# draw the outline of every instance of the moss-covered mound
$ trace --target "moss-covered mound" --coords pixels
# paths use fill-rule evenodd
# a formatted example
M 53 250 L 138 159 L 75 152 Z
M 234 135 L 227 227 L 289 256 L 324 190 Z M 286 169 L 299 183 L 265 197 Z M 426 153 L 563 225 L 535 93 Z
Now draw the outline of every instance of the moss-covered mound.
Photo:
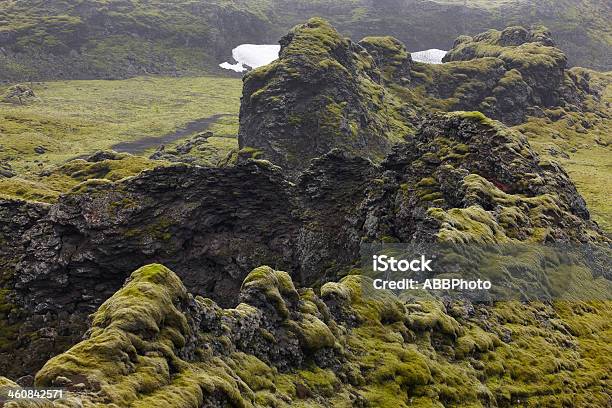
M 32 89 L 28 85 L 18 84 L 13 86 L 9 87 L 0 100 L 0 102 L 22 105 L 28 104 L 28 103 L 37 99 L 36 95 Z
M 555 47 L 548 31 L 543 27 L 537 27 L 527 30 L 521 26 L 507 28 L 503 31 L 491 30 L 471 38 L 467 37 L 459 37 L 456 41 L 454 46 L 445 57 L 443 61 L 468 61 L 476 58 L 493 57 L 501 59 L 508 70 L 516 69 L 533 92 L 532 96 L 534 104 L 542 106 L 551 106 L 559 103 L 559 89 L 563 82 L 567 59 L 564 53 Z
M 445 63 L 440 65 L 414 64 L 412 88 L 418 90 L 423 86 L 426 98 L 435 98 L 424 104 L 447 110 L 478 110 L 490 117 L 511 125 L 525 122 L 527 117 L 541 114 L 541 110 L 548 107 L 567 106 L 574 110 L 586 110 L 585 101 L 589 94 L 598 98 L 601 94 L 593 89 L 585 90 L 580 80 L 566 70 L 567 58 L 561 50 L 555 47 L 548 31 L 542 27 L 528 29 L 518 26 L 507 28 L 503 31 L 491 30 L 472 37 L 464 36 L 457 38 L 453 47 L 444 58 Z
M 66 352 L 48 361 L 35 377 L 37 387 L 62 386 L 69 391 L 65 398 L 39 406 L 81 406 L 154 407 L 176 408 L 219 407 L 412 407 L 565 406 L 605 406 L 609 402 L 607 370 L 611 362 L 609 342 L 601 341 L 611 335 L 610 319 L 612 311 L 608 303 L 585 303 L 525 304 L 509 302 L 487 307 L 460 302 L 443 303 L 436 301 L 405 302 L 389 292 L 367 292 L 368 278 L 356 274 L 323 286 L 318 294 L 311 289 L 296 290 L 288 274 L 263 266 L 252 271 L 244 282 L 238 307 L 224 310 L 210 300 L 189 295 L 176 275 L 161 265 L 149 265 L 133 273 L 124 286 L 94 313 L 87 338 Z M 8 404 L 13 407 L 31 406 L 25 401 Z M 4 380 L 7 386 L 17 386 Z
M 280 58 L 271 64 L 250 72 L 245 78 L 240 120 L 239 145 L 242 150 L 252 149 L 251 157 L 265 158 L 290 170 L 304 168 L 308 160 L 326 153 L 334 147 L 340 147 L 357 154 L 380 160 L 388 150 L 391 144 L 400 140 L 409 131 L 410 126 L 401 116 L 399 103 L 380 83 L 381 72 L 365 49 L 342 36 L 324 20 L 315 18 L 302 25 L 297 26 L 281 39 Z

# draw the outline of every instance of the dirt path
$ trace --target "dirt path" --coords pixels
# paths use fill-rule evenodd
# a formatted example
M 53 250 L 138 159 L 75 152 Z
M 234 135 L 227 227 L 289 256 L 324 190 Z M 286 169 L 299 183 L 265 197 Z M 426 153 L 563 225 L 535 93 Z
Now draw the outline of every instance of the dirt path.
M 115 151 L 133 154 L 140 154 L 150 148 L 156 147 L 162 144 L 167 144 L 173 142 L 190 135 L 198 132 L 202 132 L 206 130 L 219 119 L 226 116 L 230 116 L 230 114 L 217 114 L 209 117 L 195 120 L 186 124 L 184 127 L 173 132 L 162 136 L 155 136 L 147 137 L 133 141 L 123 142 L 114 145 L 110 148 Z

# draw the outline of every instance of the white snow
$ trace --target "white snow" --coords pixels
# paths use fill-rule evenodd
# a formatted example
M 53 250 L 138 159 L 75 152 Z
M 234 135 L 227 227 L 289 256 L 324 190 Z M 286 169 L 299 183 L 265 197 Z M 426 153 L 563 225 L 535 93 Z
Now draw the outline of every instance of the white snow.
M 433 64 L 441 64 L 443 58 L 448 52 L 443 50 L 437 49 L 429 49 L 423 51 L 411 52 L 412 59 L 415 61 L 424 63 Z
M 266 45 L 242 44 L 232 50 L 232 56 L 236 63 L 234 64 L 227 62 L 222 63 L 219 66 L 225 69 L 229 69 L 238 72 L 243 72 L 251 68 L 257 68 L 268 64 L 279 58 L 280 45 Z

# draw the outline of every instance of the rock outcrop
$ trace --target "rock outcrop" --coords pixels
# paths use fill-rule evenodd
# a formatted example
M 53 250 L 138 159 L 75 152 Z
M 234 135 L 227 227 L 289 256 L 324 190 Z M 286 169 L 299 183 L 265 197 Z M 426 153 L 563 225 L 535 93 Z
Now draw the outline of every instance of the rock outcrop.
M 390 81 L 406 84 L 410 82 L 411 75 L 410 72 L 412 64 L 412 59 L 404 44 L 392 37 L 366 37 L 358 43 L 365 48 L 372 57 L 376 65 L 380 70 L 384 79 Z
M 9 87 L 0 100 L 0 102 L 8 103 L 13 104 L 24 105 L 36 100 L 38 98 L 34 92 L 29 86 L 21 84 L 17 84 Z
M 304 25 L 298 26 L 282 39 L 280 58 L 271 64 L 251 72 L 245 78 L 240 117 L 239 145 L 242 158 L 261 158 L 269 160 L 295 175 L 306 167 L 309 160 L 338 148 L 379 162 L 392 146 L 414 130 L 419 121 L 418 112 L 427 112 L 433 109 L 446 111 L 477 110 L 508 125 L 522 124 L 531 116 L 544 116 L 544 110 L 561 107 L 578 113 L 592 108 L 592 99 L 599 100 L 602 92 L 591 86 L 588 74 L 568 71 L 566 55 L 555 46 L 549 32 L 543 27 L 531 28 L 511 27 L 501 31 L 491 30 L 473 37 L 463 36 L 458 38 L 442 64 L 435 65 L 413 62 L 404 45 L 393 37 L 368 37 L 356 44 L 344 38 L 323 20 L 313 19 Z
M 361 46 L 343 37 L 325 21 L 317 18 L 297 27 L 280 40 L 281 48 L 279 59 L 271 64 L 253 71 L 245 76 L 240 118 L 239 145 L 242 150 L 250 152 L 252 157 L 267 159 L 291 172 L 304 168 L 310 159 L 320 156 L 337 147 L 359 155 L 380 161 L 392 145 L 408 133 L 410 126 L 402 117 L 399 102 L 381 85 L 381 72 L 368 52 Z
M 502 31 L 491 30 L 473 37 L 459 37 L 455 42 L 454 46 L 444 58 L 444 62 L 457 61 L 468 61 L 477 58 L 492 57 L 502 60 L 507 71 L 515 70 L 520 74 L 521 78 L 531 91 L 529 104 L 543 107 L 559 105 L 561 97 L 559 92 L 562 85 L 567 64 L 567 59 L 564 53 L 556 47 L 548 31 L 542 27 L 537 27 L 527 30 L 521 26 L 507 28 Z
M 567 69 L 567 59 L 564 53 L 555 47 L 548 31 L 542 27 L 536 27 L 529 30 L 519 26 L 507 28 L 503 31 L 491 30 L 473 37 L 462 36 L 457 39 L 453 47 L 447 54 L 442 65 L 414 64 L 412 87 L 424 86 L 428 95 L 441 100 L 439 106 L 445 110 L 477 109 L 492 118 L 497 119 L 509 125 L 515 125 L 525 122 L 528 115 L 538 116 L 544 109 L 561 106 L 574 110 L 583 110 L 587 96 L 592 95 L 599 99 L 599 92 L 592 90 L 586 90 L 578 84 L 582 82 Z

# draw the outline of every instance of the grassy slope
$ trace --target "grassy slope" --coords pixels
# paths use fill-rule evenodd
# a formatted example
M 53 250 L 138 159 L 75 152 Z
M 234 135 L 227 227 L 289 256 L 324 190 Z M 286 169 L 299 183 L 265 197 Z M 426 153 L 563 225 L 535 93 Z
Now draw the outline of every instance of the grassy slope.
M 40 172 L 61 165 L 70 159 L 110 148 L 118 142 L 165 135 L 178 129 L 191 121 L 219 114 L 229 114 L 233 116 L 222 118 L 209 129 L 220 137 L 211 139 L 211 143 L 222 150 L 221 155 L 237 145 L 234 138 L 237 133 L 237 116 L 241 91 L 240 79 L 210 77 L 172 78 L 139 77 L 133 79 L 117 81 L 64 81 L 35 84 L 34 89 L 38 99 L 26 105 L 0 103 L 0 161 L 8 161 L 21 179 L 0 179 L 0 184 L 5 193 L 30 198 L 41 199 L 50 194 L 28 196 L 27 189 L 19 189 L 17 185 L 33 183 L 29 188 L 38 189 L 49 187 L 40 185 Z M 155 165 L 141 161 L 137 170 Z M 34 149 L 40 146 L 47 150 L 44 154 L 37 154 Z M 54 183 L 53 190 L 64 189 L 60 183 Z M 73 182 L 64 187 L 70 187 Z
M 274 42 L 292 26 L 316 15 L 330 19 L 340 31 L 355 39 L 370 35 L 393 35 L 407 44 L 408 49 L 449 48 L 457 35 L 478 33 L 492 27 L 501 28 L 511 25 L 546 24 L 574 64 L 599 69 L 610 69 L 609 49 L 612 45 L 612 31 L 606 18 L 612 10 L 605 0 L 494 0 L 433 0 L 429 2 L 382 0 L 373 3 L 365 0 L 332 0 L 302 1 L 259 0 L 255 1 L 233 0 L 198 1 L 178 0 L 173 2 L 124 0 L 51 0 L 42 2 L 37 0 L 9 0 L 0 2 L 0 45 L 8 54 L 0 53 L 0 80 L 17 80 L 45 78 L 122 78 L 145 74 L 188 75 L 223 72 L 216 65 L 229 57 L 230 49 L 240 43 Z
M 195 2 L 187 0 L 168 1 L 110 0 L 17 0 L 0 1 L 0 45 L 4 52 L 0 53 L 0 80 L 111 78 L 125 78 L 144 74 L 195 75 L 224 72 L 218 66 L 220 58 L 227 58 L 232 47 L 247 40 L 262 41 L 262 33 L 271 27 L 260 14 L 251 12 L 245 8 L 224 0 Z

